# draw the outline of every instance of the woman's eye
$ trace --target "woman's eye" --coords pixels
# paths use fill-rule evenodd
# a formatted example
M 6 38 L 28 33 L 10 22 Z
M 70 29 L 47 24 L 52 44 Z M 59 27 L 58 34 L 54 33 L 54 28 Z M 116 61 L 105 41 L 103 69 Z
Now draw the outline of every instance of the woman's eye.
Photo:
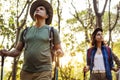
M 97 34 L 97 36 L 102 36 L 102 34 Z

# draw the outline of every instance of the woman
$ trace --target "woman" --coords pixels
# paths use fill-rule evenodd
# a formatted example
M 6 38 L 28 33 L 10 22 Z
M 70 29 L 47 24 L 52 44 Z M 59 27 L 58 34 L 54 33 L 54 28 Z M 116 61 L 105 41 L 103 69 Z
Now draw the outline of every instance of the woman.
M 113 67 L 112 51 L 111 50 L 109 47 L 105 46 L 103 36 L 103 32 L 102 34 L 103 30 L 100 28 L 96 28 L 92 34 L 92 47 L 87 50 L 87 65 L 84 69 L 84 72 L 86 72 L 90 70 L 90 80 L 112 80 L 112 77 L 111 70 L 117 71 L 117 69 Z

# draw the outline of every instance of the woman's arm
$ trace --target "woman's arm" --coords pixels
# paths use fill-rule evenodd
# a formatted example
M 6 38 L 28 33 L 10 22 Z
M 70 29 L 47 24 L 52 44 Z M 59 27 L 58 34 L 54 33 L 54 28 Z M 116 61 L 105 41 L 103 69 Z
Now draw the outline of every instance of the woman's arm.
M 113 67 L 112 66 L 112 70 L 116 72 L 120 69 L 119 68 Z
M 115 65 L 116 63 L 119 68 L 120 64 L 120 60 L 116 55 L 116 54 L 112 52 L 113 58 L 113 60 L 115 61 Z

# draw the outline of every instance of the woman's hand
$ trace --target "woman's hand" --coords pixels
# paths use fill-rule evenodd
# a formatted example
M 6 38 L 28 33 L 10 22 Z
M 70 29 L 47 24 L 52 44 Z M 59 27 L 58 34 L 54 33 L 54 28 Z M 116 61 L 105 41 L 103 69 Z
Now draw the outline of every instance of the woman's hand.
M 83 73 L 84 71 L 85 73 L 89 71 L 89 66 L 85 66 L 83 69 Z
M 112 70 L 116 72 L 120 69 L 118 68 L 113 67 Z

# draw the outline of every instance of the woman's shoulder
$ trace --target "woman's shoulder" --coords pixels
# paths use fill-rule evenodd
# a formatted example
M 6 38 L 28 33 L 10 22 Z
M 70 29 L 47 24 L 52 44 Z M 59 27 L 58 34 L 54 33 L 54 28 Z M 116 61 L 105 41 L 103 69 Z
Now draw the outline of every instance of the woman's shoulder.
M 95 47 L 91 47 L 87 49 L 87 52 L 91 52 L 94 48 Z
M 94 49 L 94 47 L 91 47 L 86 50 L 89 50 Z
M 101 47 L 105 48 L 110 49 L 111 49 L 109 46 L 105 45 Z

